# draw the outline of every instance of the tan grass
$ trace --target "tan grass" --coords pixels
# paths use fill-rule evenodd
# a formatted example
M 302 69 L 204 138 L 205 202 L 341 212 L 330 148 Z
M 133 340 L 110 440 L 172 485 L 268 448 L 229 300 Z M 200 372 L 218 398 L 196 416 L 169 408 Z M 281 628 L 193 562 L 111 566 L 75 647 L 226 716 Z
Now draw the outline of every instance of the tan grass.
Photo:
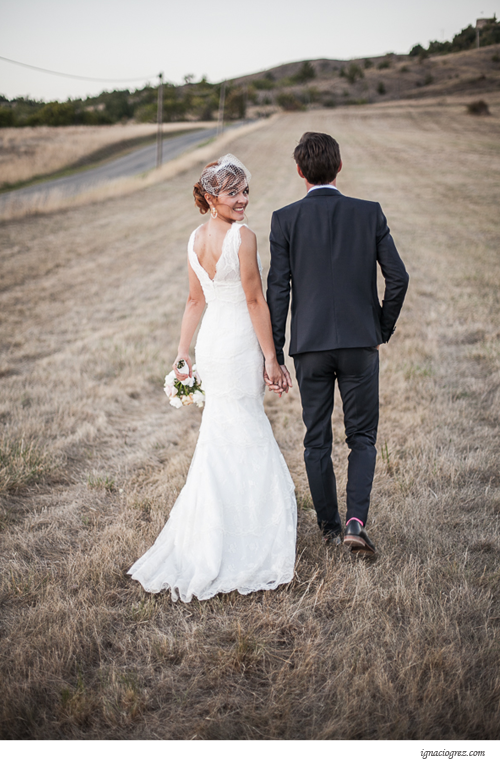
M 1 128 L 0 133 L 0 187 L 5 184 L 13 184 L 40 176 L 55 173 L 106 147 L 142 137 L 155 136 L 157 129 L 156 125 L 131 123 L 108 126 L 86 126 Z M 210 127 L 213 123 L 176 122 L 162 125 L 165 134 L 188 129 Z
M 500 544 L 499 311 L 498 215 L 499 115 L 480 121 L 466 115 L 462 105 L 402 104 L 282 116 L 254 132 L 228 140 L 227 146 L 253 170 L 249 223 L 257 233 L 264 265 L 269 259 L 267 240 L 271 211 L 304 194 L 290 155 L 303 130 L 328 130 L 340 140 L 345 165 L 338 183 L 344 193 L 381 201 L 411 276 L 409 295 L 393 341 L 381 351 L 382 408 L 378 460 L 369 530 L 381 553 L 371 565 L 338 550 L 326 550 L 318 536 L 302 460 L 302 427 L 297 387 L 283 400 L 266 397 L 266 408 L 296 484 L 300 508 L 296 573 L 290 586 L 245 597 L 235 594 L 174 606 L 166 593 L 150 597 L 124 575 L 128 567 L 154 540 L 184 482 L 196 441 L 201 414 L 196 409 L 171 410 L 162 391 L 162 379 L 174 358 L 186 288 L 186 241 L 201 218 L 192 205 L 191 188 L 203 162 L 133 194 L 67 211 L 0 224 L 2 254 L 2 426 L 10 446 L 27 436 L 61 467 L 59 479 L 48 472 L 3 496 L 4 522 L 2 545 L 1 730 L 6 738 L 243 739 L 499 739 Z M 340 488 L 345 484 L 345 448 L 339 408 L 335 411 L 334 453 Z
M 276 115 L 264 120 L 257 120 L 250 124 L 228 130 L 218 138 L 201 143 L 199 147 L 187 151 L 174 160 L 164 163 L 162 167 L 136 176 L 118 179 L 101 185 L 84 190 L 76 195 L 69 197 L 59 190 L 43 191 L 28 197 L 12 198 L 5 203 L 0 199 L 0 222 L 23 218 L 32 214 L 62 211 L 92 202 L 102 201 L 132 193 L 171 178 L 201 162 L 206 163 L 211 157 L 216 157 L 225 152 L 228 145 L 237 138 L 241 137 L 260 129 L 267 121 L 276 119 Z

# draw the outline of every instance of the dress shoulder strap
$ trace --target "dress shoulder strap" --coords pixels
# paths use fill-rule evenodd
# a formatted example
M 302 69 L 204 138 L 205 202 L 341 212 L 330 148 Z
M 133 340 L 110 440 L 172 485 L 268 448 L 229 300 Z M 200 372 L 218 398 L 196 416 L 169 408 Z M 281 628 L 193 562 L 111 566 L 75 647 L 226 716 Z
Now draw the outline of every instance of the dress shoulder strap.
M 237 222 L 233 224 L 233 229 L 235 234 L 233 242 L 234 246 L 234 250 L 236 257 L 238 257 L 240 245 L 241 245 L 241 229 L 244 227 L 250 229 L 246 223 L 242 222 Z M 257 259 L 259 270 L 262 275 L 262 265 L 261 261 L 260 256 L 257 249 Z

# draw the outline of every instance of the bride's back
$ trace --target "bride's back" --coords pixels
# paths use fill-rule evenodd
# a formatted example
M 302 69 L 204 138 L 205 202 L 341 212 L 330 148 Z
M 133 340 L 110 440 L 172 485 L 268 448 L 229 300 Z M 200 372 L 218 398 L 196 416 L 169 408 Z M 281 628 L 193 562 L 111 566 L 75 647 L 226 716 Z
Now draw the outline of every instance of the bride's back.
M 196 233 L 195 250 L 200 265 L 212 280 L 215 276 L 217 265 L 222 253 L 226 236 L 231 225 L 225 228 L 209 228 L 207 224 L 203 224 Z

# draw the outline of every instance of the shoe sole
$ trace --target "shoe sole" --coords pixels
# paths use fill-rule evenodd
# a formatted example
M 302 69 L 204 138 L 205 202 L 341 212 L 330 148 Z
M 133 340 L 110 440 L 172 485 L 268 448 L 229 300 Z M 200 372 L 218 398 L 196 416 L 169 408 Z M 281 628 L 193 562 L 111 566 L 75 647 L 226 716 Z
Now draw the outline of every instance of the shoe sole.
M 344 538 L 344 544 L 351 547 L 351 552 L 370 554 L 370 555 L 375 554 L 374 548 L 370 547 L 363 538 L 359 537 L 355 535 L 346 535 Z

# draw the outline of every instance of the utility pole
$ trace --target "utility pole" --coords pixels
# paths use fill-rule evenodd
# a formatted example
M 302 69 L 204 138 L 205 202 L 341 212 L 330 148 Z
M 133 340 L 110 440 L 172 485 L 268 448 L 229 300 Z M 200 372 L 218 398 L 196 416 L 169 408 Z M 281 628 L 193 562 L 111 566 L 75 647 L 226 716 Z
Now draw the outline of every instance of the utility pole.
M 162 164 L 162 134 L 163 112 L 163 74 L 161 71 L 159 74 L 158 101 L 157 114 L 157 160 L 156 165 L 158 169 Z
M 226 81 L 224 80 L 221 86 L 218 117 L 217 136 L 222 134 L 224 130 L 224 109 L 225 97 Z

